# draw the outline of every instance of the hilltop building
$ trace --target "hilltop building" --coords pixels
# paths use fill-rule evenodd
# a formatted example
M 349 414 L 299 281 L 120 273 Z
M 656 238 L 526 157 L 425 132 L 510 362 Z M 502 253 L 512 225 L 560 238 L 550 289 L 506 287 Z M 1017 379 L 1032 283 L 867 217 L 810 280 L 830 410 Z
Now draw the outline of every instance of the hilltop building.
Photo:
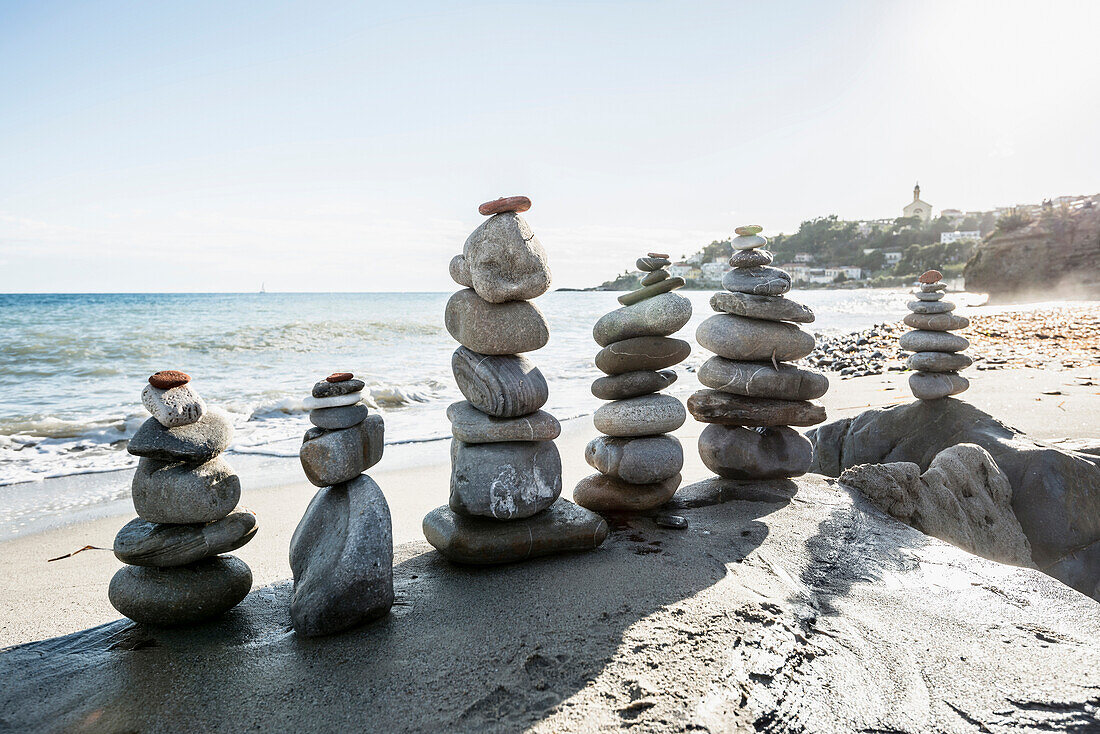
M 914 187 L 913 194 L 913 201 L 903 207 L 903 217 L 918 217 L 921 221 L 926 222 L 931 221 L 932 210 L 932 206 L 920 199 L 920 190 L 919 183 Z

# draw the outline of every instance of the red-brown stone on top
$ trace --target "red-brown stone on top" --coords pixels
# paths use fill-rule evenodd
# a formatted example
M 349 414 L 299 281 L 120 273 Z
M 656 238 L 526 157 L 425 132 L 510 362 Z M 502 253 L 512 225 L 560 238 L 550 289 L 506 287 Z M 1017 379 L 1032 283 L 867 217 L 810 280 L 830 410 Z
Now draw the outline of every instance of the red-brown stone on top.
M 487 216 L 505 212 L 524 212 L 530 209 L 532 205 L 531 200 L 525 196 L 513 196 L 509 197 L 503 197 L 493 201 L 486 202 L 480 205 L 478 209 L 480 214 Z
M 353 379 L 353 374 L 349 372 L 341 372 L 337 373 L 334 373 L 327 377 L 326 381 L 330 383 L 335 383 L 347 381 Z
M 647 255 L 648 257 L 657 258 L 669 259 L 671 255 L 662 253 L 649 252 Z
M 181 386 L 190 382 L 191 378 L 188 374 L 177 370 L 157 371 L 147 379 L 149 384 L 155 388 L 162 389 L 169 389 Z
M 924 284 L 932 284 L 940 281 L 943 276 L 941 272 L 933 269 L 925 272 L 919 276 L 918 281 Z

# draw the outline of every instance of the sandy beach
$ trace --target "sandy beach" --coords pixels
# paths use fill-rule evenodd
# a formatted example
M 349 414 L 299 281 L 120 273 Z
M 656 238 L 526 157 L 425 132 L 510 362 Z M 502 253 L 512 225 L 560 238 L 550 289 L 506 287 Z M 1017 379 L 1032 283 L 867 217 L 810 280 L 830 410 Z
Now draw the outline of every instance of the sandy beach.
M 107 583 L 120 564 L 110 551 L 85 551 L 57 562 L 46 561 L 88 545 L 109 548 L 117 531 L 133 514 L 123 505 L 118 514 L 18 538 L 0 544 L 0 582 L 7 591 L 0 604 L 0 646 L 8 646 L 65 634 L 117 619 L 120 615 L 107 603 Z M 1010 368 L 975 373 L 965 400 L 1039 440 L 1092 438 L 1100 435 L 1100 366 L 1067 369 Z M 449 476 L 446 441 L 397 447 L 371 473 L 386 494 L 392 513 L 395 545 L 422 541 L 421 520 L 426 512 L 446 502 Z M 291 535 L 315 489 L 303 479 L 261 491 L 245 488 L 241 503 L 258 513 L 261 528 L 254 541 L 236 552 L 253 570 L 255 590 L 291 577 L 287 553 Z M 854 415 L 868 408 L 912 400 L 904 373 L 889 372 L 882 375 L 843 380 L 833 377 L 829 393 L 823 400 L 831 419 Z M 563 464 L 563 496 L 569 496 L 573 485 L 593 471 L 583 459 L 585 444 L 597 434 L 589 416 L 565 422 L 558 444 Z M 709 476 L 694 448 L 703 425 L 691 420 L 675 433 L 685 445 L 684 486 Z M 694 375 L 684 374 L 680 383 L 694 384 Z

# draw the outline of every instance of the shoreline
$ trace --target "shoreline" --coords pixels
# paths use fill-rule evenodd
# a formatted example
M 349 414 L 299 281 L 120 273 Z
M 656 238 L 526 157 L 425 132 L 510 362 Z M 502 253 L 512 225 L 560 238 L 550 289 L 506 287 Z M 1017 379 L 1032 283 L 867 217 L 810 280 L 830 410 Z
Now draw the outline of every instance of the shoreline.
M 107 584 L 120 564 L 109 550 L 85 551 L 64 560 L 46 562 L 87 545 L 109 548 L 118 529 L 132 516 L 132 508 L 120 501 L 119 512 L 0 542 L 0 584 L 15 591 L 0 600 L 0 648 L 73 632 L 120 618 L 107 599 Z M 1012 368 L 977 374 L 965 399 L 995 417 L 1042 441 L 1095 438 L 1100 432 L 1095 416 L 1100 414 L 1100 388 L 1077 382 L 1073 370 Z M 383 490 L 390 505 L 395 545 L 421 540 L 422 515 L 447 502 L 449 477 L 447 443 L 436 442 L 409 446 L 411 452 L 389 452 L 370 473 Z M 290 537 L 316 489 L 308 483 L 293 460 L 296 473 L 288 482 L 262 489 L 246 485 L 241 504 L 257 512 L 260 528 L 254 541 L 235 552 L 253 569 L 253 590 L 290 578 L 288 551 Z M 904 373 L 892 373 L 833 382 L 825 399 L 830 421 L 869 409 L 912 400 Z M 562 436 L 556 441 L 563 461 L 563 497 L 571 498 L 574 485 L 593 471 L 584 460 L 584 446 L 598 434 L 589 419 L 579 418 L 563 422 Z M 711 476 L 697 455 L 696 444 L 704 424 L 690 420 L 675 433 L 684 446 L 683 487 Z M 678 382 L 686 392 L 698 388 L 694 375 L 687 374 Z

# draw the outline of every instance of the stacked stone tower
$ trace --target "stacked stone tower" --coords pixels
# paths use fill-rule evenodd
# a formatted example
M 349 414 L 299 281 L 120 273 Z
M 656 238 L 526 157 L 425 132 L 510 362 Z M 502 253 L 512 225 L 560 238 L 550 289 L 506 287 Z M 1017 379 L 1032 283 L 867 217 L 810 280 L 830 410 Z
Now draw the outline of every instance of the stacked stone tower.
M 769 267 L 773 257 L 764 247 L 768 242 L 757 225 L 736 228 L 729 270 L 722 279 L 725 292 L 714 293 L 710 306 L 717 312 L 697 328 L 697 343 L 716 354 L 700 367 L 697 377 L 706 388 L 689 397 L 687 408 L 696 419 L 710 424 L 700 434 L 699 448 L 702 461 L 719 476 L 730 479 L 760 479 L 793 477 L 806 473 L 812 462 L 812 444 L 790 426 L 811 426 L 826 420 L 825 408 L 811 401 L 827 393 L 828 381 L 824 375 L 789 364 L 808 355 L 815 346 L 814 337 L 796 325 L 814 321 L 812 310 L 783 296 L 791 289 L 791 276 L 781 269 Z
M 142 403 L 152 415 L 129 441 L 128 452 L 141 458 L 132 483 L 132 497 L 138 517 L 119 530 L 114 542 L 114 554 L 127 565 L 114 574 L 109 587 L 109 600 L 120 613 L 142 624 L 165 626 L 192 624 L 215 618 L 238 604 L 249 592 L 253 577 L 247 565 L 234 556 L 221 555 L 249 543 L 256 531 L 256 516 L 237 505 L 242 491 L 239 478 L 220 454 L 228 447 L 234 433 L 231 421 L 223 411 L 209 408 L 191 386 L 189 375 L 172 369 L 151 375 L 142 393 Z
M 381 460 L 384 448 L 384 420 L 359 400 L 366 384 L 348 372 L 336 373 L 315 384 L 305 403 L 314 426 L 306 432 L 298 455 L 309 482 L 321 488 L 310 503 L 290 542 L 290 563 L 295 583 L 290 614 L 295 631 L 307 637 L 336 633 L 387 614 L 394 601 L 392 564 L 393 546 L 390 510 L 382 491 L 365 472 Z
M 916 329 L 901 336 L 898 344 L 902 349 L 914 352 L 907 360 L 908 367 L 914 371 L 909 378 L 910 389 L 918 399 L 932 400 L 962 393 L 968 389 L 969 381 L 957 372 L 972 365 L 972 360 L 961 352 L 969 346 L 968 339 L 948 332 L 966 328 L 969 324 L 969 319 L 953 314 L 956 304 L 943 300 L 945 288 L 940 271 L 930 270 L 919 276 L 919 289 L 912 293 L 918 299 L 907 304 L 911 313 L 904 318 L 904 323 Z
M 575 502 L 601 514 L 651 510 L 669 501 L 680 484 L 684 453 L 678 439 L 670 434 L 686 421 L 684 406 L 676 398 L 659 393 L 678 379 L 675 371 L 667 369 L 687 358 L 691 346 L 685 341 L 669 337 L 688 322 L 693 312 L 690 301 L 670 291 L 685 284 L 682 278 L 668 276 L 668 255 L 651 253 L 637 261 L 638 268 L 646 273 L 641 288 L 618 298 L 624 306 L 601 317 L 594 326 L 593 338 L 603 349 L 596 355 L 596 366 L 608 375 L 593 381 L 592 392 L 598 398 L 611 401 L 598 409 L 593 417 L 596 428 L 605 435 L 592 440 L 586 448 L 586 461 L 600 472 L 583 479 L 574 490 Z
M 508 197 L 483 204 L 478 211 L 489 218 L 467 238 L 462 253 L 450 262 L 451 277 L 465 289 L 455 293 L 446 305 L 445 320 L 448 331 L 461 345 L 452 356 L 452 372 L 465 400 L 451 405 L 447 413 L 452 425 L 450 504 L 430 512 L 423 521 L 426 539 L 452 561 L 474 564 L 502 563 L 563 551 L 592 549 L 606 537 L 607 525 L 599 516 L 560 498 L 562 485 L 560 457 L 554 439 L 560 434 L 560 423 L 542 408 L 549 396 L 548 384 L 538 367 L 523 354 L 543 348 L 549 340 L 549 327 L 540 309 L 530 301 L 548 291 L 551 278 L 546 253 L 521 214 L 532 206 L 528 197 Z

